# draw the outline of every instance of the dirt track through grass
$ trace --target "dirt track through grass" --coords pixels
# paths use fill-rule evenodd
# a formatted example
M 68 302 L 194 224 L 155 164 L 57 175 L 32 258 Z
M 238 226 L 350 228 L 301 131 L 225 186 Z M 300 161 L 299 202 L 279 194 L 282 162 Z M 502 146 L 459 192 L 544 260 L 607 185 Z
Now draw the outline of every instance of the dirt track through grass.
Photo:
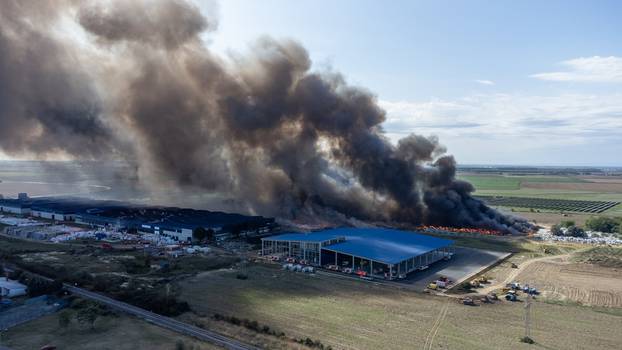
M 447 312 L 449 307 L 450 299 L 448 299 L 439 313 L 438 317 L 426 337 L 426 340 L 423 348 L 426 350 L 431 350 L 433 346 L 435 338 L 438 333 L 443 321 L 447 315 Z
M 622 308 L 622 271 L 619 267 L 617 258 L 620 253 L 620 248 L 600 247 L 585 248 L 559 255 L 539 257 L 531 257 L 525 253 L 512 258 L 508 262 L 491 270 L 487 275 L 496 279 L 493 284 L 477 290 L 481 294 L 488 293 L 503 288 L 506 284 L 516 281 L 536 287 L 541 293 L 538 298 L 551 302 L 564 302 L 597 307 Z M 508 266 L 513 262 L 518 263 L 518 268 L 513 269 Z M 604 263 L 613 265 L 608 266 L 599 265 Z
M 566 258 L 570 255 L 566 254 L 564 255 L 546 256 L 529 260 L 517 266 L 519 267 L 511 270 L 511 271 L 504 280 L 495 282 L 494 284 L 488 285 L 485 287 L 477 290 L 478 293 L 483 294 L 487 294 L 504 287 L 509 283 L 511 283 L 516 280 L 517 276 L 522 272 L 529 268 L 533 264 L 540 262 Z

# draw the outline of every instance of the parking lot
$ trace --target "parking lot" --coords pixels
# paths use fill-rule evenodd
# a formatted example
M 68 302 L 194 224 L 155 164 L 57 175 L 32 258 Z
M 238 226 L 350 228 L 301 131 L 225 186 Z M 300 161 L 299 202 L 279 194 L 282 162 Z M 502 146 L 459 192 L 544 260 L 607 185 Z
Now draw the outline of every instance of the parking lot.
M 441 276 L 445 276 L 455 282 L 460 282 L 484 269 L 498 261 L 507 257 L 511 253 L 491 251 L 471 248 L 456 247 L 454 256 L 448 261 L 440 261 L 433 264 L 426 270 L 412 273 L 404 280 L 396 283 L 407 284 L 416 290 L 420 291 L 424 289 L 430 281 L 436 280 Z

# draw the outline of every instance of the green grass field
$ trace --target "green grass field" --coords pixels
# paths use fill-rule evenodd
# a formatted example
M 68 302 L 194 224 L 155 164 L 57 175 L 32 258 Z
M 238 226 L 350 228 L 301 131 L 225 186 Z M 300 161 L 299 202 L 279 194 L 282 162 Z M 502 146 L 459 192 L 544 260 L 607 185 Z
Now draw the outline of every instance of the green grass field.
M 594 264 L 605 267 L 622 268 L 622 248 L 602 246 L 598 246 L 579 251 L 574 256 L 574 261 L 587 263 Z
M 470 182 L 476 189 L 475 194 L 483 196 L 499 196 L 522 197 L 575 200 L 616 201 L 622 202 L 622 193 L 614 191 L 591 191 L 568 188 L 570 189 L 548 188 L 541 186 L 544 188 L 528 188 L 521 185 L 525 183 L 548 184 L 584 184 L 591 181 L 571 176 L 517 176 L 480 174 L 459 174 L 457 178 Z M 622 216 L 622 203 L 598 215 L 611 216 Z M 525 208 L 515 208 L 520 212 Z
M 34 241 L 30 241 L 4 236 L 0 236 L 0 253 L 10 255 L 8 254 L 13 254 L 32 253 L 41 252 L 64 251 L 71 249 L 68 245 L 45 243 L 41 243 Z
M 474 307 L 463 306 L 455 300 L 355 281 L 293 273 L 258 265 L 252 265 L 246 269 L 248 280 L 237 279 L 235 270 L 207 273 L 181 282 L 181 297 L 189 302 L 198 315 L 191 316 L 198 322 L 209 322 L 210 315 L 217 313 L 249 319 L 286 333 L 288 337 L 310 337 L 338 349 L 422 349 L 427 341 L 435 349 L 554 349 L 584 348 L 617 349 L 622 342 L 622 333 L 609 331 L 622 327 L 622 317 L 594 311 L 584 307 L 552 305 L 538 302 L 534 304 L 532 316 L 534 325 L 532 333 L 537 345 L 525 345 L 518 341 L 523 332 L 523 304 L 502 302 Z
M 520 187 L 520 180 L 514 177 L 501 176 L 493 175 L 460 175 L 458 179 L 464 180 L 469 182 L 478 190 L 518 190 Z
M 519 176 L 497 175 L 484 175 L 460 174 L 458 178 L 469 182 L 474 185 L 477 191 L 518 190 L 521 188 L 521 183 L 527 182 L 534 183 L 584 183 L 588 181 L 574 177 L 558 176 Z
M 58 321 L 58 314 L 52 314 L 2 332 L 1 344 L 15 350 L 26 350 L 39 349 L 47 345 L 53 345 L 59 349 L 68 350 L 88 349 L 101 350 L 113 349 L 124 350 L 138 349 L 167 350 L 180 349 L 178 343 L 183 345 L 183 349 L 193 349 L 197 350 L 220 349 L 207 343 L 190 338 L 156 326 L 136 318 L 121 314 L 115 317 L 111 316 L 100 317 L 95 323 L 95 329 L 91 330 L 73 320 L 67 328 L 60 327 Z

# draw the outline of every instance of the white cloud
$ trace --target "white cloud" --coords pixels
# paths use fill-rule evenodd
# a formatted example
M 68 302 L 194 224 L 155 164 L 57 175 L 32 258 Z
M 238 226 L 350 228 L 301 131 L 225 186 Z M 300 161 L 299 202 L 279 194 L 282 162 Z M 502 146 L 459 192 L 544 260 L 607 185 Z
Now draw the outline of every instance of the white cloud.
M 484 85 L 488 85 L 491 86 L 496 84 L 493 81 L 489 80 L 473 80 L 477 83 Z
M 441 143 L 447 146 L 449 153 L 455 154 L 458 160 L 464 162 L 503 163 L 537 163 L 539 159 L 544 163 L 559 164 L 602 163 L 617 158 L 609 155 L 622 151 L 622 103 L 622 93 L 613 93 L 608 95 L 568 94 L 553 96 L 545 96 L 510 94 L 480 94 L 453 100 L 434 99 L 426 102 L 403 102 L 380 101 L 380 105 L 387 111 L 387 120 L 383 126 L 393 142 L 411 133 L 439 136 Z M 578 157 L 577 150 L 591 154 Z
M 622 82 L 622 57 L 611 56 L 607 57 L 594 56 L 592 57 L 585 57 L 573 59 L 561 62 L 567 69 L 566 71 L 542 73 L 531 75 L 531 77 L 543 80 L 552 81 L 581 82 Z

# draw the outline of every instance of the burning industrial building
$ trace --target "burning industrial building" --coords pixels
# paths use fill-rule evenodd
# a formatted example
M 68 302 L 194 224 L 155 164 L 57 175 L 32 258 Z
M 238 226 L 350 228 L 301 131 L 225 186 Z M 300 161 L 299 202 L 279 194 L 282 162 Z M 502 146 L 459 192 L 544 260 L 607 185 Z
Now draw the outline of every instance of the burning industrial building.
M 0 2 L 0 150 L 9 155 L 42 159 L 57 158 L 84 160 L 125 160 L 137 172 L 133 175 L 146 189 L 173 188 L 189 193 L 213 193 L 229 198 L 237 210 L 248 213 L 291 218 L 344 217 L 368 221 L 474 227 L 513 232 L 525 230 L 530 224 L 501 214 L 471 196 L 473 188 L 469 183 L 455 179 L 456 163 L 434 137 L 411 135 L 392 145 L 382 128 L 386 113 L 378 106 L 376 97 L 365 89 L 350 85 L 340 73 L 312 70 L 308 52 L 297 42 L 264 38 L 255 43 L 248 54 L 222 58 L 211 51 L 203 36 L 216 35 L 217 20 L 203 14 L 191 3 L 182 0 L 92 1 L 59 1 L 9 0 Z

